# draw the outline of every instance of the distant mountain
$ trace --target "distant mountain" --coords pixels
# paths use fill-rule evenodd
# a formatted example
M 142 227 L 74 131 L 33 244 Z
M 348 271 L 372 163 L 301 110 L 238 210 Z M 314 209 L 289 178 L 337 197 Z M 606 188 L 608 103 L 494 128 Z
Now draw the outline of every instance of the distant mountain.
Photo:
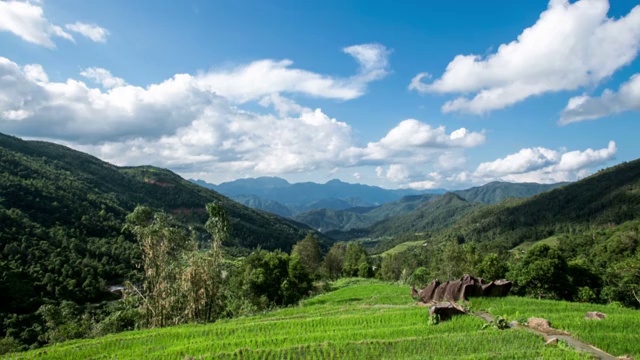
M 545 184 L 531 183 L 490 182 L 484 185 L 464 190 L 452 191 L 470 202 L 479 202 L 487 204 L 495 204 L 503 201 L 509 198 L 525 198 L 568 184 L 568 183 Z
M 434 194 L 425 194 L 423 195 L 412 195 L 403 197 L 399 200 L 373 207 L 355 207 L 342 210 L 326 209 L 321 209 L 311 210 L 297 215 L 293 218 L 299 222 L 306 224 L 313 228 L 324 232 L 334 230 L 347 230 L 359 228 L 365 228 L 377 222 L 390 217 L 407 213 L 415 209 L 422 203 L 440 195 Z
M 376 222 L 415 211 L 421 204 L 442 195 L 431 194 L 405 196 L 399 200 L 374 207 L 345 209 L 341 211 L 331 210 L 333 211 L 313 210 L 295 215 L 295 220 L 306 224 L 321 231 L 327 231 L 338 230 L 345 231 L 358 228 L 365 228 L 372 225 Z M 528 197 L 566 184 L 567 183 L 549 184 L 525 183 L 492 182 L 485 185 L 464 190 L 450 192 L 471 203 L 495 204 L 509 198 L 515 198 Z M 450 219 L 446 219 L 446 225 L 451 224 Z M 435 228 L 432 223 L 429 228 Z M 405 218 L 398 221 L 407 221 Z M 436 229 L 443 226 L 435 226 Z
M 266 211 L 278 215 L 285 217 L 290 217 L 293 215 L 293 211 L 288 207 L 276 201 L 271 200 L 267 199 L 254 195 L 237 195 L 233 196 L 233 200 L 251 208 Z
M 426 192 L 410 189 L 403 189 L 393 190 L 361 184 L 351 184 L 335 179 L 323 184 L 308 182 L 290 184 L 286 180 L 275 177 L 261 177 L 257 178 L 241 179 L 216 185 L 207 183 L 201 180 L 189 180 L 197 184 L 217 191 L 234 199 L 239 199 L 243 196 L 251 195 L 267 200 L 275 201 L 287 207 L 294 215 L 301 212 L 324 208 L 341 210 L 353 207 L 366 207 L 378 205 L 397 200 L 408 195 L 418 195 Z M 429 190 L 428 193 L 445 193 L 442 189 Z M 253 202 L 259 207 L 265 202 Z M 268 211 L 265 207 L 260 209 Z

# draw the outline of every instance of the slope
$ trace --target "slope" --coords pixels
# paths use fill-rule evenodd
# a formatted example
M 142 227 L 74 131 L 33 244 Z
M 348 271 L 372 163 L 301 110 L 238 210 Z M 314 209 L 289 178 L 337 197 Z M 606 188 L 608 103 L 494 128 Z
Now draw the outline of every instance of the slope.
M 37 341 L 37 332 L 28 330 L 34 323 L 34 312 L 43 304 L 67 300 L 82 304 L 110 299 L 106 286 L 120 283 L 125 279 L 135 280 L 138 248 L 129 234 L 122 232 L 125 216 L 137 205 L 142 204 L 174 214 L 180 226 L 194 226 L 199 231 L 207 217 L 204 208 L 206 203 L 217 201 L 228 211 L 231 224 L 231 238 L 227 246 L 256 247 L 290 249 L 293 243 L 302 239 L 309 229 L 305 226 L 270 214 L 253 210 L 234 202 L 215 192 L 190 183 L 170 171 L 149 166 L 120 168 L 83 153 L 55 144 L 36 141 L 24 141 L 17 138 L 0 134 L 0 239 L 0 337 L 9 334 L 23 343 L 31 344 Z
M 453 192 L 470 202 L 478 202 L 488 204 L 494 204 L 499 203 L 509 198 L 523 198 L 530 197 L 543 192 L 568 184 L 568 183 L 545 184 L 531 183 L 521 183 L 497 182 L 488 183 L 484 185 L 463 190 L 458 190 Z
M 427 323 L 427 309 L 416 306 L 410 296 L 408 287 L 387 284 L 375 281 L 361 281 L 332 292 L 306 300 L 299 306 L 248 317 L 221 321 L 213 324 L 183 326 L 123 333 L 96 339 L 66 342 L 43 349 L 20 354 L 9 354 L 12 359 L 28 359 L 45 357 L 49 359 L 88 358 L 96 357 L 126 359 L 157 358 L 275 359 L 449 359 L 453 357 L 461 359 L 498 359 L 545 358 L 582 359 L 587 357 L 567 348 L 545 346 L 542 338 L 524 330 L 486 331 L 481 329 L 484 322 L 475 316 L 459 316 L 435 326 Z
M 640 213 L 640 159 L 602 170 L 587 178 L 526 199 L 508 201 L 481 209 L 466 217 L 454 226 L 443 233 L 447 236 L 456 236 L 467 241 L 490 242 L 494 248 L 510 249 L 526 241 L 537 241 L 558 234 L 585 231 L 592 226 L 621 224 L 626 221 L 638 218 Z

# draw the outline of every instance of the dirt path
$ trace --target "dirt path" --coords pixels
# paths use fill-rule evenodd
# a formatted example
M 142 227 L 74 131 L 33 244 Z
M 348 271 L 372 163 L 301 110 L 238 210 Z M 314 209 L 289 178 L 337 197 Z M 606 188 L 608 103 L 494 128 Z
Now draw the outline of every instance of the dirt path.
M 594 356 L 595 359 L 610 360 L 616 360 L 616 357 L 597 348 L 591 345 L 581 341 L 569 335 L 552 335 L 523 326 L 519 325 L 514 326 L 519 329 L 525 329 L 543 337 L 545 341 L 556 338 L 560 341 L 564 341 L 570 346 L 581 352 L 587 352 Z M 494 316 L 485 312 L 475 312 L 470 314 L 472 314 L 488 322 L 494 321 Z

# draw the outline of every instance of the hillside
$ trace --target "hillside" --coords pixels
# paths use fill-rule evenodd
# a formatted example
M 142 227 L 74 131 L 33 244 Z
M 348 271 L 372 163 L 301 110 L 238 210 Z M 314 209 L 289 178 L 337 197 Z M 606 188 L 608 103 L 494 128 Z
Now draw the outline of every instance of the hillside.
M 570 233 L 588 230 L 592 226 L 614 225 L 638 218 L 640 211 L 640 160 L 634 160 L 601 171 L 580 181 L 563 186 L 527 199 L 515 200 L 483 208 L 466 217 L 444 233 L 462 238 L 466 241 L 489 242 L 493 248 L 510 249 L 524 242 L 542 240 L 557 234 Z
M 423 194 L 406 196 L 398 200 L 374 207 L 364 209 L 359 208 L 340 210 L 313 210 L 296 215 L 293 219 L 321 231 L 331 231 L 335 230 L 344 231 L 360 228 L 366 228 L 382 220 L 410 213 L 418 208 L 422 203 L 443 195 L 435 194 Z M 529 197 L 563 185 L 566 183 L 550 184 L 524 183 L 492 182 L 484 185 L 464 190 L 450 192 L 471 203 L 495 204 L 510 198 L 516 198 Z M 420 231 L 443 227 L 430 224 Z M 415 216 L 420 217 L 424 215 L 422 211 Z M 383 235 L 390 235 L 398 232 L 393 232 Z M 407 219 L 396 219 L 403 222 Z M 447 221 L 446 226 L 452 223 Z M 394 219 L 387 222 L 394 222 Z
M 412 211 L 418 207 L 422 203 L 438 196 L 437 194 L 425 194 L 423 195 L 415 195 L 405 196 L 398 200 L 373 207 L 356 207 L 343 210 L 323 209 L 313 210 L 296 215 L 294 219 L 320 231 L 344 230 L 348 230 L 360 228 L 365 228 L 387 218 L 404 214 Z
M 374 281 L 361 281 L 348 285 L 349 280 L 340 282 L 338 290 L 306 300 L 299 306 L 248 317 L 221 321 L 212 324 L 183 326 L 123 333 L 96 339 L 66 342 L 43 349 L 9 356 L 15 359 L 46 357 L 50 359 L 92 358 L 98 355 L 105 358 L 131 359 L 150 358 L 178 358 L 257 359 L 271 358 L 340 359 L 449 359 L 453 357 L 464 359 L 518 359 L 522 358 L 587 359 L 589 355 L 579 353 L 569 346 L 546 346 L 543 337 L 522 329 L 496 330 L 480 330 L 485 322 L 476 316 L 459 316 L 437 325 L 430 325 L 427 320 L 427 308 L 416 306 L 407 286 L 392 285 Z M 606 320 L 606 331 L 616 330 L 607 337 L 596 337 L 590 342 L 617 355 L 623 355 L 633 345 L 633 334 L 621 333 L 622 326 L 638 326 L 640 318 L 631 315 L 631 310 L 600 306 L 611 318 Z M 536 309 L 528 308 L 538 316 L 545 316 L 547 309 L 568 310 L 574 305 L 577 309 L 568 318 L 574 321 L 584 321 L 583 305 L 558 302 L 540 302 L 545 306 Z M 492 299 L 482 303 L 485 308 L 492 306 Z M 514 297 L 505 299 L 504 303 L 521 300 Z
M 138 205 L 146 205 L 174 215 L 180 226 L 193 226 L 205 236 L 202 226 L 207 217 L 204 207 L 206 203 L 217 201 L 227 210 L 231 222 L 230 239 L 225 245 L 234 247 L 276 249 L 289 250 L 293 244 L 303 238 L 309 229 L 304 225 L 240 205 L 213 191 L 194 185 L 168 170 L 151 167 L 117 167 L 92 156 L 56 144 L 37 141 L 26 141 L 0 134 L 0 240 L 0 337 L 9 329 L 28 329 L 11 335 L 28 344 L 36 342 L 28 330 L 33 322 L 30 316 L 43 303 L 70 300 L 80 304 L 99 301 L 111 298 L 105 286 L 120 283 L 125 279 L 135 280 L 138 247 L 129 234 L 122 231 L 125 216 Z M 8 327 L 5 319 L 13 319 Z
M 509 198 L 527 198 L 552 189 L 568 184 L 568 183 L 545 184 L 531 183 L 490 182 L 484 185 L 463 190 L 458 190 L 453 192 L 470 202 L 478 202 L 488 204 L 494 204 L 499 203 Z

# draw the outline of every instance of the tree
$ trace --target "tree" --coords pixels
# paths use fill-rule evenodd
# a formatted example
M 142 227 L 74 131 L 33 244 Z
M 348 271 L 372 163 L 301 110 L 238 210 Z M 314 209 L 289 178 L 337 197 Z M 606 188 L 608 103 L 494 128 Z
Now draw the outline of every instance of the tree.
M 291 254 L 293 256 L 298 256 L 309 274 L 313 276 L 317 274 L 321 264 L 322 258 L 320 250 L 316 236 L 311 233 L 308 233 L 305 238 L 294 245 Z
M 363 245 L 358 243 L 348 243 L 345 253 L 343 267 L 343 275 L 349 277 L 354 277 L 358 276 L 363 277 L 367 277 L 371 276 L 371 263 L 369 258 Z
M 569 286 L 568 271 L 568 266 L 566 260 L 562 257 L 558 251 L 545 244 L 539 244 L 532 247 L 521 261 L 516 264 L 513 270 L 509 275 L 514 281 L 519 290 L 527 294 L 541 298 L 544 296 L 555 298 L 568 298 L 567 290 Z
M 147 326 L 154 327 L 161 327 L 182 322 L 180 307 L 181 295 L 179 284 L 181 272 L 179 259 L 182 251 L 189 246 L 189 238 L 183 230 L 170 226 L 170 218 L 164 213 L 154 213 L 150 208 L 143 206 L 138 206 L 127 216 L 125 228 L 132 232 L 138 240 L 142 256 L 142 262 L 145 278 L 142 288 L 143 292 L 134 289 L 143 300 L 143 309 Z
M 330 279 L 334 280 L 340 277 L 343 271 L 343 265 L 347 246 L 344 242 L 339 242 L 333 244 L 328 253 L 326 254 L 322 264 L 322 273 Z
M 480 264 L 476 268 L 476 272 L 479 277 L 489 280 L 493 280 L 504 279 L 508 270 L 507 264 L 499 255 L 494 253 L 490 253 L 485 256 L 482 260 Z

